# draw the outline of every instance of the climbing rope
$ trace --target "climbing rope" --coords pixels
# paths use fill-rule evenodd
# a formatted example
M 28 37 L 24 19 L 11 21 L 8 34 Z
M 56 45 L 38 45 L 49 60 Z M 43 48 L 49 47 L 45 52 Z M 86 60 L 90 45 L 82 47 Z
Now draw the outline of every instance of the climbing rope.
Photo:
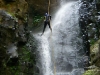
M 50 11 L 50 0 L 49 0 L 48 7 L 48 15 Z
M 53 56 L 52 60 L 53 58 L 54 68 L 54 75 L 56 75 L 56 69 L 54 56 L 54 48 L 52 48 L 52 58 Z M 49 0 L 48 7 L 48 14 L 50 14 L 50 0 Z M 50 39 L 52 37 L 50 34 Z

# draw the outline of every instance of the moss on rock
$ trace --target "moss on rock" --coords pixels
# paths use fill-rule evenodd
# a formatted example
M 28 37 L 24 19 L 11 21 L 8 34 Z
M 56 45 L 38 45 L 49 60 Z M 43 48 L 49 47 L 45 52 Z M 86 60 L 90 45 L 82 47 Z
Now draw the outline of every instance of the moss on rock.
M 88 70 L 82 75 L 100 75 L 100 69 L 90 69 L 92 70 Z

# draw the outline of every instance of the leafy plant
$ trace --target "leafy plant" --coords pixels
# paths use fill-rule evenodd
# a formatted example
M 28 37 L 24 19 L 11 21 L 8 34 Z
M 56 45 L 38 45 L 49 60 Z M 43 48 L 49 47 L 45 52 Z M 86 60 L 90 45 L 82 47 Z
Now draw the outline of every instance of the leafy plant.
M 35 26 L 40 22 L 43 20 L 43 16 L 39 15 L 35 15 L 33 19 L 33 23 Z

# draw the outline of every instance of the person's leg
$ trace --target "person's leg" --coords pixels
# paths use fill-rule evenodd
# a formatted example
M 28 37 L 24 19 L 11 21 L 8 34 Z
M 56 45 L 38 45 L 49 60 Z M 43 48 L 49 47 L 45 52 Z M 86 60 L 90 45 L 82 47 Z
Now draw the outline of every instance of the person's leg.
M 43 35 L 47 24 L 47 22 L 44 22 L 44 24 L 43 33 L 40 35 Z
M 52 28 L 51 27 L 50 22 L 48 22 L 49 27 L 52 33 Z

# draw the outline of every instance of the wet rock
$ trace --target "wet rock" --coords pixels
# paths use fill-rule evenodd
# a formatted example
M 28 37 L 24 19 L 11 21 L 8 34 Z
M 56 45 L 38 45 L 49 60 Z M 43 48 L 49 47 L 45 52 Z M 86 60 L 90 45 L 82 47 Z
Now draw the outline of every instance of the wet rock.
M 24 46 L 26 43 L 26 41 L 18 41 L 17 46 L 20 47 Z
M 17 57 L 13 57 L 12 59 L 11 57 L 7 63 L 7 66 L 18 66 L 19 61 L 18 63 L 19 58 Z
M 30 58 L 30 55 L 28 49 L 25 48 L 23 51 L 23 46 L 25 46 L 25 45 L 28 40 L 28 36 L 27 33 L 28 35 L 27 26 L 27 14 L 26 16 L 28 6 L 26 1 L 24 0 L 0 0 L 0 72 L 1 70 L 0 75 L 6 75 L 6 72 L 9 75 L 13 74 L 14 75 L 16 72 L 18 75 L 20 74 L 20 69 L 23 69 L 27 69 L 26 65 L 23 65 L 26 67 L 22 68 L 22 64 L 21 63 L 25 61 L 30 62 L 29 60 L 26 60 Z M 19 69 L 18 67 L 19 67 L 21 68 Z M 26 70 L 27 72 L 29 71 L 27 70 Z M 26 54 L 23 53 L 25 52 Z M 29 64 L 28 66 L 30 66 Z M 24 71 L 23 72 L 24 74 Z

